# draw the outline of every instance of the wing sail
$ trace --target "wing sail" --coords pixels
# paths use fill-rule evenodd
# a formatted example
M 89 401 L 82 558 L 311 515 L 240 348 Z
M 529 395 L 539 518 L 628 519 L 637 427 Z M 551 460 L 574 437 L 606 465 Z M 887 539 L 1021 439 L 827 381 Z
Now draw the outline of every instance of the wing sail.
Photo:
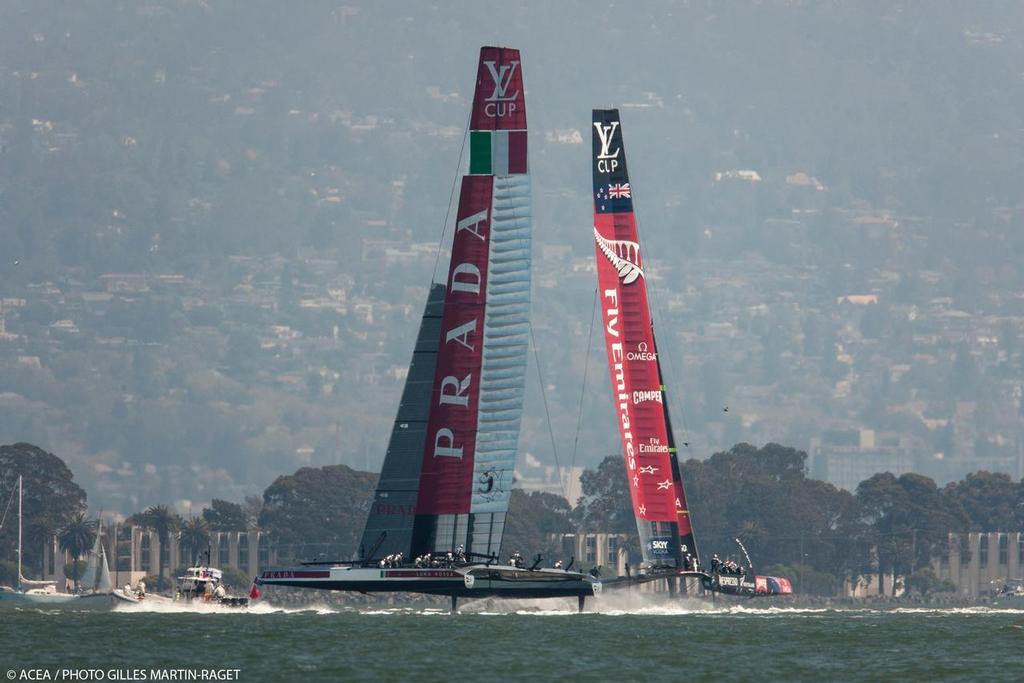
M 687 555 L 696 555 L 665 399 L 648 298 L 618 109 L 593 110 L 592 163 L 595 249 L 607 354 L 616 415 L 645 565 L 649 567 L 682 567 Z
M 461 546 L 469 553 L 494 556 L 499 553 L 513 477 L 523 405 L 529 329 L 531 246 L 531 195 L 528 168 L 526 114 L 520 51 L 511 48 L 483 47 L 480 54 L 470 127 L 469 174 L 463 177 L 439 337 L 436 368 L 422 457 L 411 554 L 446 552 Z

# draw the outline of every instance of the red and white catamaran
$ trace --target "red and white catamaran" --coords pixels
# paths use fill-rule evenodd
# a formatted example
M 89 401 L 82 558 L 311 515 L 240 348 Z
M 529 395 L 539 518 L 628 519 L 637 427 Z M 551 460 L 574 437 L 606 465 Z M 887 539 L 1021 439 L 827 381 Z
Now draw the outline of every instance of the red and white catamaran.
M 453 610 L 457 597 L 578 597 L 581 610 L 585 597 L 599 592 L 600 584 L 591 576 L 576 572 L 501 564 L 498 560 L 513 477 L 523 403 L 529 334 L 531 243 L 531 205 L 525 101 L 520 53 L 514 48 L 481 48 L 470 125 L 469 175 L 463 176 L 447 280 L 431 286 L 408 374 L 373 503 L 361 541 L 358 562 L 314 563 L 265 570 L 258 579 L 260 584 L 366 592 L 404 591 L 452 596 Z
M 618 109 L 593 110 L 592 127 L 592 161 L 594 232 L 600 299 L 615 407 L 643 560 L 643 575 L 619 582 L 624 584 L 664 577 L 694 577 L 711 592 L 748 596 L 792 593 L 788 579 L 755 575 L 731 566 L 710 566 L 700 561 L 684 489 L 649 305 L 647 290 Z

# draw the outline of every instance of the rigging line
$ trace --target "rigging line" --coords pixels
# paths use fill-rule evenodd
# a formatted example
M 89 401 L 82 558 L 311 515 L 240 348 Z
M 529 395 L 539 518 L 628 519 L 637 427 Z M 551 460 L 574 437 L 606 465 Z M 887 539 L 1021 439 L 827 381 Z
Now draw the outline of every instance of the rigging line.
M 578 415 L 569 474 L 570 477 L 575 466 L 582 419 L 583 404 L 589 369 L 589 361 L 591 353 L 594 324 L 598 303 L 599 286 L 594 288 L 594 301 L 592 307 L 592 315 L 590 324 L 590 328 L 587 339 L 588 343 L 585 358 L 584 372 L 578 408 Z
M 436 283 L 436 276 L 448 223 L 450 217 L 456 186 L 459 181 L 459 171 L 461 168 L 463 155 L 471 121 L 472 111 L 471 111 L 466 123 L 464 130 L 456 167 L 450 192 L 450 195 L 441 234 L 439 239 L 435 257 L 435 263 L 433 267 L 431 282 Z
M 13 502 L 15 496 L 13 490 L 7 505 L 5 509 L 2 517 L 0 517 L 0 530 L 2 530 L 7 515 Z
M 546 419 L 548 425 L 553 455 L 555 460 L 559 483 L 564 498 L 568 501 L 568 497 L 557 452 L 553 428 L 546 395 L 546 391 L 541 370 L 539 356 L 534 336 L 533 327 L 531 323 L 529 327 L 530 333 L 531 345 L 533 349 L 536 367 L 541 390 Z

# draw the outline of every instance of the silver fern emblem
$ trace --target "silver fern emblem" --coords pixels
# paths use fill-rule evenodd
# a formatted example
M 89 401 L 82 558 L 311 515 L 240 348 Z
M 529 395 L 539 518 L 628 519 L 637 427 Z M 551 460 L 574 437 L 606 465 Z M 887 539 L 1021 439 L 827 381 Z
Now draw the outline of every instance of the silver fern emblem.
M 603 238 L 595 227 L 594 234 L 598 247 L 617 271 L 619 277 L 626 286 L 644 275 L 640 265 L 639 243 L 623 240 L 610 240 Z

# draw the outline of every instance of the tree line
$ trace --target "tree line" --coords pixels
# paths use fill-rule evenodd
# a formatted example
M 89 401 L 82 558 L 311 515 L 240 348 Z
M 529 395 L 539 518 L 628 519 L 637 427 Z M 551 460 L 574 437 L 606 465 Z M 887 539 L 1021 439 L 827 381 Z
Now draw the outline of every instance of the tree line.
M 1006 531 L 1024 528 L 1024 484 L 1005 474 L 980 471 L 942 487 L 921 474 L 876 473 L 850 492 L 807 476 L 807 453 L 771 442 L 760 448 L 742 443 L 702 461 L 690 458 L 682 467 L 690 512 L 702 556 L 738 554 L 735 538 L 744 543 L 758 571 L 789 576 L 800 593 L 836 594 L 845 579 L 888 574 L 918 578 L 908 584 L 926 589 L 936 583 L 927 580 L 930 562 L 948 552 L 948 534 L 975 531 Z M 335 558 L 353 556 L 373 497 L 376 475 L 340 466 L 301 469 L 293 475 L 279 477 L 265 493 L 259 522 L 278 544 L 279 556 Z M 632 512 L 624 459 L 611 454 L 581 476 L 582 496 L 573 504 L 558 494 L 513 489 L 503 543 L 503 552 L 541 553 L 549 560 L 564 559 L 556 534 L 587 532 L 624 533 L 633 557 L 640 555 L 635 522 Z
M 948 533 L 1019 530 L 1024 524 L 1024 482 L 1014 482 L 1009 475 L 980 471 L 940 488 L 930 478 L 917 474 L 876 473 L 851 493 L 807 476 L 807 454 L 772 442 L 760 448 L 743 443 L 702 461 L 686 460 L 682 470 L 699 550 L 704 557 L 737 553 L 736 538 L 749 550 L 758 572 L 783 574 L 795 582 L 798 593 L 836 594 L 844 580 L 871 574 L 915 577 L 924 591 L 930 561 L 948 553 Z M 127 522 L 155 530 L 164 544 L 175 535 L 187 561 L 200 560 L 214 531 L 262 530 L 269 537 L 280 561 L 353 558 L 379 475 L 338 465 L 303 469 L 277 478 L 260 496 L 251 496 L 242 504 L 215 499 L 197 515 L 182 517 L 165 505 L 154 505 L 127 518 Z M 565 497 L 546 492 L 513 490 L 503 544 L 505 552 L 540 553 L 550 560 L 560 559 L 558 534 L 585 532 L 623 533 L 629 537 L 627 545 L 635 557 L 639 552 L 624 462 L 620 455 L 610 455 L 581 476 L 582 495 L 573 506 Z M 77 559 L 89 549 L 96 534 L 95 523 L 86 517 L 86 495 L 59 457 L 24 443 L 0 447 L 0 492 L 15 491 L 18 474 L 25 476 L 25 575 L 42 573 L 42 542 L 57 535 L 61 548 Z M 13 568 L 16 525 L 6 522 L 0 530 L 0 571 L 9 576 Z
M 927 587 L 931 561 L 948 554 L 949 533 L 1020 530 L 1024 524 L 1024 482 L 1014 482 L 1008 474 L 978 471 L 940 488 L 932 479 L 915 473 L 902 474 L 878 473 L 859 484 L 855 492 L 844 491 L 826 482 L 807 477 L 807 454 L 775 443 L 758 448 L 744 442 L 702 461 L 690 459 L 682 467 L 691 517 L 701 555 L 738 553 L 736 538 L 748 549 L 758 571 L 784 575 L 794 580 L 798 593 L 836 594 L 844 580 L 877 574 L 880 592 L 883 574 L 918 578 L 910 584 Z M 622 457 L 609 455 L 596 469 L 583 474 L 583 497 L 574 512 L 580 528 L 635 533 Z

